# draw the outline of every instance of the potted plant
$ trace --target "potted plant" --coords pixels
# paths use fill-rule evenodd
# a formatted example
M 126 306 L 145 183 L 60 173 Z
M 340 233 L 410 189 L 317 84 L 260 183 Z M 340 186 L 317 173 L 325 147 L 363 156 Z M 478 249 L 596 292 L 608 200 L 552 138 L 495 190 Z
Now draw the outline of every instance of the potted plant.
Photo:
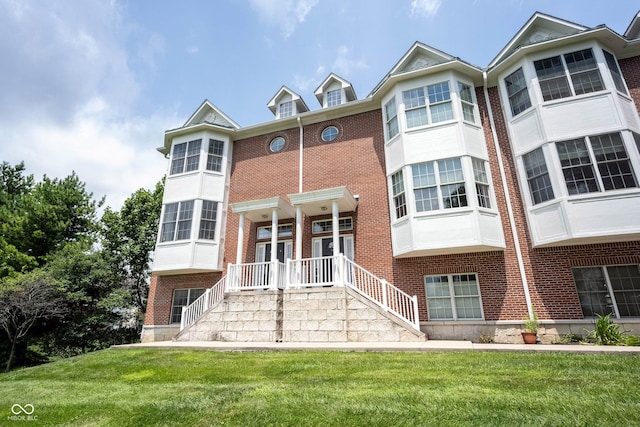
M 537 333 L 539 329 L 539 323 L 536 312 L 533 312 L 533 316 L 524 320 L 524 329 L 521 333 L 525 344 L 536 344 L 537 340 Z

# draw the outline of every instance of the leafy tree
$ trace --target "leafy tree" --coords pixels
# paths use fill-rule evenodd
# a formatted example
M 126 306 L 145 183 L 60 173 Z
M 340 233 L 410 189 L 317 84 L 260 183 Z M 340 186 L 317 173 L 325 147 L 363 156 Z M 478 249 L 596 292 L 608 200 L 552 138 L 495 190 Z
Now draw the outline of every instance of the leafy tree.
M 3 281 L 0 291 L 0 325 L 8 337 L 10 344 L 10 351 L 6 365 L 5 373 L 10 370 L 16 357 L 16 350 L 19 343 L 26 338 L 33 327 L 45 321 L 62 317 L 67 310 L 62 303 L 62 298 L 59 292 L 55 287 L 55 281 L 43 271 L 36 271 L 22 275 L 15 279 Z
M 151 257 L 156 241 L 161 209 L 164 179 L 156 184 L 154 191 L 139 189 L 128 198 L 119 212 L 106 208 L 102 220 L 102 246 L 114 269 L 114 274 L 120 277 L 126 290 L 130 291 L 132 303 L 142 314 L 145 310 L 148 292 Z
M 57 280 L 64 299 L 67 315 L 50 328 L 42 345 L 48 353 L 66 356 L 78 354 L 107 347 L 114 344 L 129 342 L 137 337 L 135 322 L 131 322 L 132 315 L 128 301 L 128 295 L 112 272 L 111 268 L 101 251 L 92 250 L 87 244 L 77 242 L 65 245 L 61 250 L 50 256 L 46 269 Z

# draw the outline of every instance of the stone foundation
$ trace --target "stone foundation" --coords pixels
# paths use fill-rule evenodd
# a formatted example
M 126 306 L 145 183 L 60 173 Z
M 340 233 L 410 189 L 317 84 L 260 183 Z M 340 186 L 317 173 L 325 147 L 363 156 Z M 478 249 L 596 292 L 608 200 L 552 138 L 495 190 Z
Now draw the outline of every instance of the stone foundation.
M 333 287 L 278 291 L 249 291 L 228 293 L 222 302 L 214 307 L 193 325 L 176 335 L 174 339 L 179 341 L 294 342 L 369 342 L 424 341 L 426 336 L 398 318 L 386 312 L 351 289 L 344 287 Z

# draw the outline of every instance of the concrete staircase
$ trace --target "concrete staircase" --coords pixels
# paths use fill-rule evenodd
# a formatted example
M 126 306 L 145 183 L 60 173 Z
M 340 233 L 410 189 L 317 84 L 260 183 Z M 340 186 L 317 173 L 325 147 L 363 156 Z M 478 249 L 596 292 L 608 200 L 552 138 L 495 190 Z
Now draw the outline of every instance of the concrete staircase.
M 336 286 L 301 289 L 269 290 L 261 290 L 226 292 L 223 299 L 211 307 L 196 321 L 184 329 L 174 337 L 174 341 L 224 341 L 247 342 L 413 342 L 426 340 L 425 334 L 417 330 L 408 323 L 379 306 L 349 287 Z

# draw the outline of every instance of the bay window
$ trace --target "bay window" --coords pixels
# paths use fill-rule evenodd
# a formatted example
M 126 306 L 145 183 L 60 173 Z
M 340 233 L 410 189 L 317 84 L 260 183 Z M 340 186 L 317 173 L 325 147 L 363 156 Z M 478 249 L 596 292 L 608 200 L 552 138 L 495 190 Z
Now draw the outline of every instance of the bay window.
M 610 53 L 606 51 L 603 51 L 606 62 L 611 75 L 615 86 L 618 91 L 627 95 L 627 91 L 617 62 L 614 56 Z
M 534 61 L 534 65 L 543 97 L 544 101 L 547 101 L 603 90 L 604 86 L 598 67 L 591 49 L 582 50 L 552 57 Z
M 201 140 L 200 139 L 174 145 L 170 171 L 170 175 L 182 173 L 197 170 L 199 166 L 201 144 Z
M 405 193 L 404 183 L 402 169 L 391 176 L 393 198 L 394 202 L 396 219 L 402 218 L 407 215 L 407 211 Z
M 160 242 L 180 240 L 186 240 L 190 239 L 194 205 L 194 200 L 166 204 L 162 221 Z
M 447 81 L 427 86 L 426 87 L 426 94 L 424 87 L 417 88 L 409 90 L 403 92 L 403 99 L 407 123 L 407 127 L 410 128 L 425 125 L 431 123 L 436 123 L 453 119 L 453 113 L 450 94 L 449 83 Z
M 221 172 L 222 168 L 224 142 L 218 140 L 210 139 L 209 142 L 207 162 L 206 169 L 210 171 Z
M 390 139 L 397 135 L 399 132 L 396 103 L 395 102 L 395 97 L 394 97 L 385 104 L 385 117 L 387 133 L 387 138 Z
M 460 82 L 458 82 L 458 86 L 460 98 L 461 105 L 463 114 L 463 119 L 470 122 L 475 123 L 474 105 L 471 86 Z
M 519 68 L 504 79 L 512 115 L 514 117 L 532 106 L 530 99 L 526 82 L 522 68 Z
M 565 182 L 569 195 L 628 188 L 637 187 L 637 184 L 629 157 L 624 146 L 620 132 L 602 135 L 592 136 L 555 143 L 558 153 Z
M 554 199 L 554 195 L 552 186 L 544 156 L 542 148 L 541 147 L 533 151 L 524 155 L 523 160 L 528 185 L 532 201 L 534 205 L 545 201 Z
M 412 165 L 412 170 L 414 193 L 416 204 L 416 211 L 420 212 L 468 206 L 463 170 L 460 157 L 417 164 Z
M 211 240 L 215 240 L 216 219 L 217 215 L 217 202 L 205 200 L 203 200 L 202 205 L 200 224 L 199 233 L 199 239 Z

